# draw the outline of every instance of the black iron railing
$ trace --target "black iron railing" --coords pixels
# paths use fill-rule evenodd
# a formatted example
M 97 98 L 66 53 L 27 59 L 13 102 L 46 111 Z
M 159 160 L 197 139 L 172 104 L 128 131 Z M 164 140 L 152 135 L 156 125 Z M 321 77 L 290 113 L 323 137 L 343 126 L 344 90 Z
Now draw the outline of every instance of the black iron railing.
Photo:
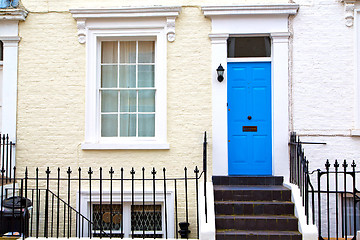
M 203 147 L 203 172 L 197 167 L 190 170 L 186 167 L 180 172 L 173 173 L 164 168 L 160 170 L 153 168 L 95 168 L 79 168 L 75 170 L 70 168 L 64 169 L 37 168 L 33 169 L 26 168 L 23 176 L 19 176 L 14 166 L 11 181 L 12 187 L 4 190 L 1 194 L 0 229 L 0 234 L 10 233 L 10 235 L 17 235 L 17 231 L 23 238 L 30 237 L 57 237 L 79 237 L 159 238 L 177 238 L 181 237 L 190 238 L 199 238 L 199 180 L 204 180 L 204 190 L 206 199 L 207 141 L 205 132 Z M 11 226 L 1 225 L 5 221 L 12 221 Z
M 11 141 L 8 134 L 1 134 L 0 137 L 0 160 L 1 182 L 1 186 L 10 182 L 12 178 L 13 172 L 14 163 L 15 143 L 13 143 L 12 139 Z
M 357 178 L 359 173 L 356 169 L 355 160 L 351 164 L 344 160 L 341 165 L 336 159 L 332 165 L 327 159 L 323 169 L 319 169 L 312 171 L 309 170 L 309 161 L 306 159 L 302 145 L 304 143 L 292 132 L 290 140 L 290 182 L 299 186 L 305 212 L 307 223 L 316 224 L 318 228 L 318 239 L 337 239 L 341 238 L 350 239 L 356 239 L 356 231 L 360 229 L 359 219 L 360 215 L 359 206 L 359 192 L 357 189 Z M 323 143 L 310 143 L 313 144 L 325 144 Z

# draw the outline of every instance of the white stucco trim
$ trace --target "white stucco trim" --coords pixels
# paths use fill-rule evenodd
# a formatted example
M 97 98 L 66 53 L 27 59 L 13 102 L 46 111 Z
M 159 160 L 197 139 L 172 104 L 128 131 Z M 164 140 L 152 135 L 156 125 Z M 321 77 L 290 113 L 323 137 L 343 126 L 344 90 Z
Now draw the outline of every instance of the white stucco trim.
M 355 38 L 355 70 L 356 68 L 355 75 L 355 82 L 356 88 L 355 97 L 355 104 L 354 102 L 355 108 L 355 124 L 354 129 L 351 130 L 351 136 L 360 136 L 360 9 L 356 9 L 355 12 L 354 36 Z
M 165 224 L 165 220 L 167 220 L 168 234 L 168 238 L 175 238 L 174 221 L 174 191 L 166 191 L 166 199 L 167 219 L 165 219 L 165 200 L 164 191 L 155 191 L 155 204 L 161 204 L 162 208 L 162 213 L 163 232 L 165 232 L 164 228 Z M 91 219 L 90 212 L 90 191 L 81 191 L 81 194 L 77 193 L 77 197 L 76 208 L 79 212 L 81 214 L 88 219 Z M 132 191 L 123 191 L 123 203 L 131 206 L 132 200 Z M 153 197 L 154 195 L 152 191 L 144 191 L 144 198 L 145 204 L 153 205 Z M 134 191 L 134 203 L 139 205 L 143 203 L 143 191 Z M 91 204 L 96 204 L 100 203 L 100 191 L 91 191 Z M 121 204 L 121 191 L 113 191 L 112 200 L 112 204 Z M 110 191 L 103 191 L 101 201 L 102 199 L 102 204 L 110 204 Z M 130 225 L 124 223 L 124 233 L 128 235 L 131 230 Z M 129 224 L 131 216 L 128 212 L 124 212 L 124 221 L 128 221 Z M 87 237 L 88 231 L 88 224 L 84 224 L 84 236 Z
M 17 91 L 18 69 L 18 47 L 20 39 L 18 32 L 18 22 L 21 20 L 25 20 L 28 12 L 22 9 L 0 9 L 0 39 L 3 43 L 3 63 L 2 61 L 3 73 L 2 98 L 2 121 L 1 132 L 4 133 L 9 134 L 9 138 L 14 142 L 16 142 L 16 126 L 17 104 Z M 13 159 L 13 164 L 15 164 L 15 159 Z
M 291 200 L 295 205 L 295 207 L 294 212 L 296 217 L 298 218 L 299 222 L 298 228 L 300 233 L 302 233 L 302 239 L 305 240 L 314 240 L 318 239 L 318 230 L 316 225 L 311 224 L 307 224 L 307 219 L 305 213 L 305 208 L 302 204 L 302 198 L 301 196 L 299 187 L 295 185 L 288 182 L 284 182 L 283 185 L 291 189 Z M 309 219 L 309 223 L 311 222 L 312 216 L 312 212 L 310 208 L 308 217 Z
M 161 17 L 166 19 L 167 40 L 172 43 L 175 39 L 175 21 L 176 17 L 180 14 L 181 10 L 181 6 L 153 6 L 151 7 L 132 7 L 100 9 L 69 9 L 75 19 L 77 20 L 78 34 L 80 43 L 85 43 L 87 30 L 86 29 L 86 22 L 90 20 L 98 20 L 105 19 L 144 18 L 157 18 Z
M 199 219 L 200 217 L 199 224 L 199 239 L 202 240 L 215 240 L 216 238 L 215 214 L 214 205 L 214 197 L 213 184 L 212 182 L 208 182 L 206 183 L 207 187 L 207 200 L 207 221 L 206 223 L 205 206 L 205 201 L 203 181 L 199 184 Z
M 267 14 L 265 15 L 272 14 L 283 14 L 287 15 L 292 14 L 296 14 L 299 7 L 299 5 L 295 4 L 281 4 L 277 5 L 253 5 L 231 6 L 203 6 L 202 8 L 204 15 L 208 17 L 213 16 L 236 15 L 253 15 L 255 14 L 260 15 Z
M 9 138 L 15 141 L 16 139 L 16 124 L 17 94 L 18 62 L 18 44 L 21 39 L 17 36 L 3 36 L 5 37 L 0 37 L 0 39 L 3 43 L 4 54 L 3 69 L 3 76 L 2 95 L 3 99 L 2 114 L 2 133 L 9 134 Z
M 0 9 L 0 20 L 4 20 L 19 21 L 24 21 L 27 16 L 28 12 L 26 10 L 22 9 L 17 9 L 19 8 L 12 9 L 7 8 L 5 9 Z
M 212 44 L 212 101 L 213 117 L 212 121 L 213 125 L 213 175 L 228 175 L 227 122 L 227 72 L 225 68 L 224 80 L 221 84 L 217 80 L 217 75 L 215 69 L 220 65 L 227 66 L 227 37 L 234 35 L 238 36 L 261 35 L 266 35 L 271 37 L 272 41 L 272 53 L 271 57 L 272 69 L 272 142 L 272 157 L 273 161 L 272 174 L 275 175 L 284 176 L 286 180 L 289 175 L 289 155 L 288 151 L 289 117 L 288 109 L 289 105 L 288 98 L 288 86 L 289 78 L 288 61 L 289 39 L 290 35 L 288 31 L 288 15 L 296 13 L 299 6 L 295 4 L 287 4 L 283 5 L 239 6 L 215 7 L 202 7 L 205 16 L 210 17 L 212 21 L 212 32 L 209 36 Z

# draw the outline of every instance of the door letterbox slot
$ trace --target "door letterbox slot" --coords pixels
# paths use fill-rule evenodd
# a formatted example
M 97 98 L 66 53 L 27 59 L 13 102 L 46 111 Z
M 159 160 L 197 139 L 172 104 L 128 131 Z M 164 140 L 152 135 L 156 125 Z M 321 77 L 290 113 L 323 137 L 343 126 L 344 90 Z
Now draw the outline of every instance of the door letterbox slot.
M 257 126 L 243 126 L 243 132 L 257 132 Z

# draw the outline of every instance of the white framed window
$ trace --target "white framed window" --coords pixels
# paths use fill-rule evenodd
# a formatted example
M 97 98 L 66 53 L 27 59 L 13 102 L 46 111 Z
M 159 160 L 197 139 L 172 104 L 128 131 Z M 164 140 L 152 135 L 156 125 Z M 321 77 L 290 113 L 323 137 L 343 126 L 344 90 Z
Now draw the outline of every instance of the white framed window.
M 121 192 L 117 191 L 113 191 L 112 206 L 112 225 L 111 223 L 110 194 L 107 190 L 102 193 L 102 207 L 100 212 L 100 192 L 94 190 L 91 194 L 87 191 L 82 191 L 80 196 L 77 200 L 77 209 L 82 215 L 91 220 L 95 224 L 88 229 L 90 225 L 85 223 L 81 226 L 86 238 L 91 230 L 94 237 L 99 237 L 101 228 L 106 233 L 110 233 L 110 227 L 113 237 L 121 237 L 122 232 L 124 238 L 132 237 L 132 227 L 134 231 L 134 238 L 142 238 L 143 234 L 143 226 L 142 217 L 144 217 L 145 234 L 147 238 L 154 238 L 154 225 L 155 227 L 155 233 L 157 238 L 166 238 L 166 229 L 168 238 L 174 238 L 175 234 L 174 203 L 174 192 L 170 191 L 166 191 L 166 205 L 165 202 L 165 195 L 163 191 L 155 191 L 155 214 L 154 211 L 154 196 L 152 191 L 144 191 L 144 199 L 142 192 L 134 191 L 136 192 L 126 191 L 123 192 L 123 202 L 121 202 Z M 134 194 L 134 205 L 132 205 L 132 194 Z M 165 218 L 165 206 L 167 213 L 167 218 Z M 143 199 L 144 201 L 144 216 L 143 213 Z M 79 210 L 79 202 L 81 207 Z
M 86 43 L 86 88 L 85 111 L 85 140 L 82 144 L 82 149 L 170 149 L 167 140 L 167 112 L 166 93 L 167 71 L 167 40 L 175 41 L 175 19 L 180 11 L 181 7 L 139 7 L 137 8 L 102 9 L 71 9 L 72 16 L 77 20 L 79 43 Z
M 123 210 L 121 204 L 113 204 L 111 209 L 111 204 L 103 204 L 100 208 L 100 204 L 92 204 L 92 220 L 94 224 L 92 229 L 93 237 L 100 237 L 101 233 L 100 232 L 102 229 L 102 234 L 110 234 L 110 228 L 112 236 L 120 238 L 123 237 L 127 238 L 131 237 L 138 238 L 155 238 L 164 238 L 164 223 L 163 204 L 155 204 L 155 212 L 154 209 L 154 205 L 149 205 L 148 202 L 145 206 L 139 204 L 133 205 L 129 203 L 124 203 L 124 207 Z M 112 217 L 110 216 L 112 211 Z

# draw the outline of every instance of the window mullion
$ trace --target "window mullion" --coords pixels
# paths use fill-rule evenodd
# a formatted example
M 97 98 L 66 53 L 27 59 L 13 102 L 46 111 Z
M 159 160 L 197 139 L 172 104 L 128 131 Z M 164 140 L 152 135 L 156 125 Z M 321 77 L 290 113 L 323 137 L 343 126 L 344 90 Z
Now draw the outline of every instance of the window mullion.
M 118 49 L 118 51 L 117 52 L 118 54 L 117 59 L 118 57 L 117 68 L 117 86 L 119 89 L 120 85 L 119 86 L 120 78 L 120 42 L 119 40 L 117 45 Z M 121 102 L 120 97 L 121 92 L 122 91 L 118 90 L 118 114 L 117 112 L 118 118 L 118 130 L 117 134 L 119 138 L 120 136 L 120 106 Z
M 138 97 L 139 93 L 138 88 L 138 56 L 139 52 L 138 45 L 138 41 L 136 41 L 136 137 L 138 137 L 139 136 L 138 131 L 139 127 L 138 122 L 139 122 L 138 120 L 139 116 L 138 115 L 139 101 Z

